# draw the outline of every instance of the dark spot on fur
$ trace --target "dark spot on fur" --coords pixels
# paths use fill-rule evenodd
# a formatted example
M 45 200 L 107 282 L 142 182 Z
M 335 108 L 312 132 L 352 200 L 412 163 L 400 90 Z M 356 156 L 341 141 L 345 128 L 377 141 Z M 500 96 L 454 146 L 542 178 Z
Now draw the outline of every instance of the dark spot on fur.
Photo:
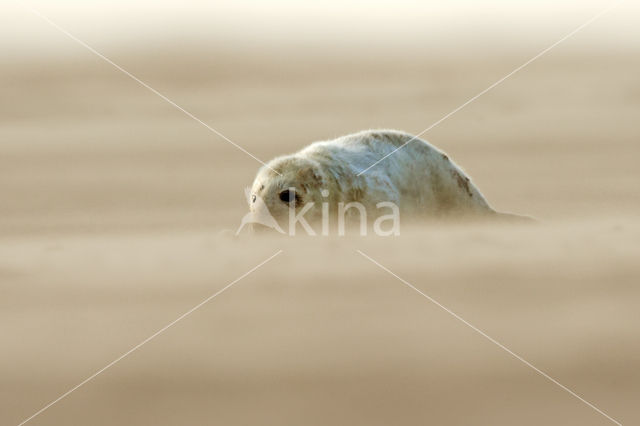
M 457 183 L 460 188 L 465 190 L 470 197 L 474 197 L 470 189 L 469 183 L 470 181 L 468 177 L 464 176 L 457 171 L 458 170 L 453 170 L 452 173 L 453 177 L 456 179 Z
M 449 161 L 449 158 L 446 154 L 442 153 L 442 157 L 445 161 Z
M 349 195 L 350 195 L 350 200 L 353 201 L 357 202 L 361 200 L 364 196 L 364 190 L 361 188 L 352 188 Z
M 374 131 L 369 134 L 370 137 L 377 140 L 388 143 L 396 147 L 399 147 L 403 145 L 408 141 L 411 140 L 412 136 L 406 134 L 391 132 L 378 132 Z

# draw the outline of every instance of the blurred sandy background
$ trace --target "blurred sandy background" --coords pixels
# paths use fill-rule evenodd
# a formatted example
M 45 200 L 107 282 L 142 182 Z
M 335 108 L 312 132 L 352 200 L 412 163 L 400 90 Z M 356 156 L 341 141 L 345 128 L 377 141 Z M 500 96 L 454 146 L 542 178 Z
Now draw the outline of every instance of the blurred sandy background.
M 361 425 L 604 425 L 612 422 L 518 361 L 356 253 L 359 248 L 622 423 L 640 423 L 639 257 L 640 253 L 640 129 L 640 39 L 638 6 L 627 1 L 425 135 L 466 169 L 496 209 L 533 215 L 542 221 L 537 227 L 476 225 L 403 227 L 401 238 L 290 239 L 230 239 L 219 232 L 236 229 L 245 210 L 243 190 L 252 180 L 259 164 L 16 3 L 2 4 L 0 39 L 0 424 L 16 424 L 281 248 L 283 253 L 199 310 L 29 422 L 34 425 L 174 425 L 178 424 Z M 298 149 L 308 143 L 367 128 L 393 128 L 419 132 L 606 7 L 609 2 L 436 2 L 331 2 L 319 4 L 282 1 L 218 3 L 31 2 L 55 22 L 263 160 Z

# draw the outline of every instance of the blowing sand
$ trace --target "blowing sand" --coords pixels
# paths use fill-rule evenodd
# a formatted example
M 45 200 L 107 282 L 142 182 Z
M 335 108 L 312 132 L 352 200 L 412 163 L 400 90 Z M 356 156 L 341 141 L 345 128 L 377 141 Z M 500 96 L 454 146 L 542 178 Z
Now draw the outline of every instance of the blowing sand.
M 640 170 L 639 166 L 640 57 L 636 48 L 613 49 L 566 43 L 423 136 L 462 164 L 495 209 L 536 216 L 538 225 L 403 224 L 398 238 L 231 238 L 220 231 L 236 229 L 246 210 L 243 188 L 251 183 L 259 164 L 68 39 L 51 33 L 66 54 L 7 59 L 0 69 L 0 291 L 0 424 L 17 424 L 279 250 L 283 253 L 34 419 L 28 424 L 157 425 L 193 424 L 330 425 L 467 425 L 605 425 L 614 423 L 528 367 L 361 255 L 362 251 L 623 424 L 639 424 L 640 376 L 639 304 L 640 300 Z M 397 128 L 416 134 L 533 55 L 535 49 L 458 50 L 456 54 L 429 55 L 418 46 L 394 49 L 392 61 L 366 48 L 351 54 L 293 46 L 234 50 L 219 44 L 109 50 L 108 56 L 265 161 L 313 142 L 366 128 Z

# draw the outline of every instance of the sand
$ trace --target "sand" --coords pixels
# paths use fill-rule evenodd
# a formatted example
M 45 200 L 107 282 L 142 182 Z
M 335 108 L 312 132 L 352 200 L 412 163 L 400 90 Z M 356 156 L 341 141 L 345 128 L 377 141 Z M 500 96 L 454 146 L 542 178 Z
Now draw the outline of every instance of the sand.
M 244 191 L 260 164 L 58 32 L 39 29 L 52 47 L 45 55 L 15 54 L 0 67 L 0 337 L 0 424 L 17 424 L 282 249 L 279 255 L 30 421 L 29 425 L 113 424 L 414 425 L 432 424 L 533 425 L 604 425 L 612 422 L 363 256 L 361 251 L 624 425 L 640 423 L 640 349 L 638 308 L 640 301 L 640 179 L 639 156 L 640 60 L 638 45 L 592 45 L 579 39 L 557 48 L 423 136 L 461 164 L 497 209 L 535 216 L 538 224 L 402 224 L 400 237 L 326 238 L 230 237 L 246 210 Z M 305 43 L 239 45 L 176 40 L 164 47 L 156 38 L 126 45 L 96 43 L 109 57 L 262 160 L 296 150 L 310 142 L 368 128 L 397 128 L 416 134 L 560 37 L 550 30 L 521 48 L 508 43 L 467 49 L 451 42 L 451 51 L 408 42 L 377 50 L 371 46 L 309 49 Z

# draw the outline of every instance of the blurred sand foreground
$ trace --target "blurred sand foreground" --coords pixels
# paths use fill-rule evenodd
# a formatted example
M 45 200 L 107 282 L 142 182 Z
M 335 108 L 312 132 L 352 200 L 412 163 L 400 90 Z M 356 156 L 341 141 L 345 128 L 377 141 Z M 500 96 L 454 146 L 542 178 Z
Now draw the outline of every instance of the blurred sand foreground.
M 21 25 L 16 37 L 34 49 L 8 54 L 0 66 L 0 389 L 0 424 L 17 424 L 167 324 L 281 249 L 283 253 L 28 423 L 35 425 L 174 425 L 178 424 L 267 425 L 606 425 L 612 422 L 540 375 L 360 255 L 361 250 L 622 423 L 639 424 L 640 376 L 640 264 L 640 184 L 638 116 L 640 112 L 640 47 L 617 33 L 629 28 L 628 10 L 620 10 L 563 44 L 424 136 L 463 166 L 496 208 L 536 216 L 542 223 L 532 226 L 475 224 L 403 226 L 398 238 L 230 238 L 219 231 L 236 229 L 246 209 L 242 188 L 250 184 L 259 164 L 37 18 L 11 8 Z M 502 45 L 468 33 L 431 43 L 397 40 L 389 45 L 348 47 L 348 33 L 338 47 L 322 40 L 279 43 L 257 39 L 256 45 L 212 38 L 208 43 L 140 37 L 125 43 L 104 43 L 49 6 L 47 12 L 103 53 L 265 161 L 311 142 L 367 128 L 397 128 L 417 133 L 596 13 L 599 6 L 564 21 L 558 18 L 521 44 L 506 36 Z

